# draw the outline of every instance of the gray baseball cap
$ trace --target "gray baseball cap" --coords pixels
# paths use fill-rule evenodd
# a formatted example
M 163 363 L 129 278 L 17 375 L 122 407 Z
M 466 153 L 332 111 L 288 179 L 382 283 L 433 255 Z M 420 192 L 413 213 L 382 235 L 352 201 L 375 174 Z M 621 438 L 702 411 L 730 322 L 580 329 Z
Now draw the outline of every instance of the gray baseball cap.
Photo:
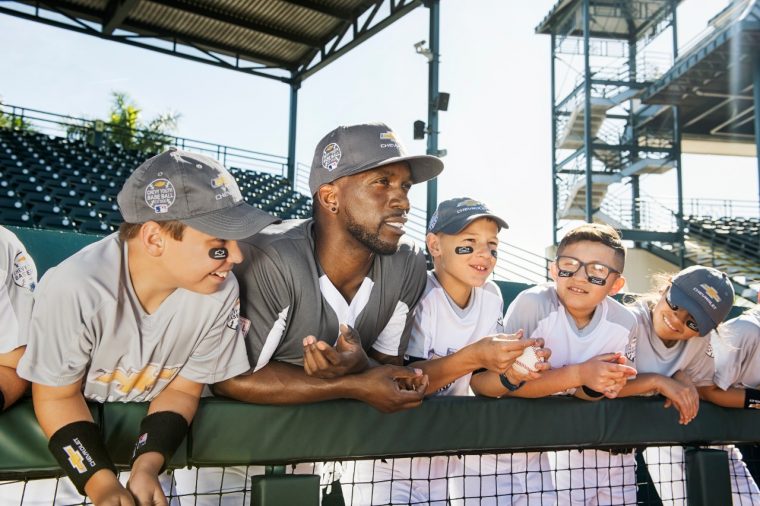
M 384 123 L 370 123 L 347 126 L 341 126 L 328 133 L 317 145 L 311 167 L 309 182 L 310 191 L 313 196 L 322 185 L 330 183 L 342 177 L 359 173 L 385 165 L 398 162 L 407 162 L 410 168 L 413 182 L 418 183 L 434 178 L 443 170 L 443 163 L 439 158 L 428 155 L 408 155 L 396 134 Z
M 282 221 L 275 217 L 246 203 L 233 176 L 215 159 L 199 154 L 172 148 L 145 161 L 127 179 L 117 198 L 120 211 L 125 221 L 131 223 L 177 220 L 188 226 L 218 238 L 228 240 L 243 239 L 257 233 L 267 226 Z
M 496 222 L 500 229 L 505 229 L 509 228 L 507 223 L 502 219 L 489 210 L 485 204 L 481 202 L 468 197 L 460 197 L 447 200 L 440 203 L 437 208 L 430 221 L 428 228 L 428 233 L 438 233 L 440 232 L 451 235 L 458 233 L 475 220 L 486 217 L 491 219 Z
M 725 318 L 731 309 L 734 298 L 734 289 L 726 274 L 713 268 L 700 266 L 692 266 L 683 270 L 673 278 L 669 296 L 671 303 L 687 310 L 696 321 L 700 335 L 704 336 L 717 327 Z

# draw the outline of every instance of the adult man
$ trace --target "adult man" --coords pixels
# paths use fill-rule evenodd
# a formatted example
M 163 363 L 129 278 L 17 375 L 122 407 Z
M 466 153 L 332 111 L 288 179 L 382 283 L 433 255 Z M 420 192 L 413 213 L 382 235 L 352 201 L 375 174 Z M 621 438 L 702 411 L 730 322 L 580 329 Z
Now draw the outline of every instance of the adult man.
M 417 406 L 423 399 L 427 381 L 420 371 L 400 367 L 410 334 L 413 310 L 426 284 L 424 253 L 410 241 L 402 240 L 409 206 L 408 192 L 412 185 L 436 177 L 444 167 L 436 156 L 408 156 L 394 133 L 385 124 L 362 124 L 337 128 L 322 138 L 315 151 L 309 182 L 313 200 L 313 219 L 291 220 L 240 243 L 246 260 L 233 270 L 241 283 L 241 314 L 252 322 L 246 338 L 253 374 L 240 376 L 216 385 L 215 392 L 241 400 L 273 404 L 291 404 L 349 397 L 364 401 L 383 411 L 389 412 Z

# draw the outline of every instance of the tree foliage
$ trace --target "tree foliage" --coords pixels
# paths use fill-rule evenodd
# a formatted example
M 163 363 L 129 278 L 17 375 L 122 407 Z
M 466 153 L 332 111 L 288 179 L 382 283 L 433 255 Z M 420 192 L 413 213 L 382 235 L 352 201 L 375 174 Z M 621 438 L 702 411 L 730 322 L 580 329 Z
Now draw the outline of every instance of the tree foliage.
M 150 153 L 164 150 L 173 140 L 171 133 L 175 130 L 180 117 L 179 113 L 169 112 L 163 113 L 145 122 L 142 117 L 142 111 L 136 103 L 124 92 L 112 92 L 112 103 L 106 120 L 87 121 L 85 125 L 71 125 L 67 130 L 67 135 L 70 140 L 86 140 L 92 143 L 112 143 L 127 149 L 132 149 Z

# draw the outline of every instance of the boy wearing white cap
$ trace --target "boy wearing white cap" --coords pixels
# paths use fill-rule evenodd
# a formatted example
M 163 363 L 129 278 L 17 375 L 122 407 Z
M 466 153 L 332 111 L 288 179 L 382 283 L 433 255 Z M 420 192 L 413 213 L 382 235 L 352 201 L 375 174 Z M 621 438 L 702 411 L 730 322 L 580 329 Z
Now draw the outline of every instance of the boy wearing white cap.
M 93 502 L 151 503 L 166 500 L 157 477 L 183 439 L 196 410 L 203 385 L 226 379 L 250 368 L 239 326 L 238 285 L 230 269 L 242 259 L 236 240 L 253 235 L 277 219 L 246 204 L 232 176 L 217 161 L 202 155 L 171 149 L 144 162 L 127 180 L 117 198 L 125 222 L 118 232 L 83 249 L 45 274 L 36 292 L 27 349 L 19 365 L 19 374 L 32 382 L 35 412 L 44 432 L 50 439 L 49 448 L 80 493 L 88 495 Z M 115 469 L 85 401 L 150 402 L 149 413 L 142 421 L 132 463 L 132 472 L 126 488 L 117 480 Z

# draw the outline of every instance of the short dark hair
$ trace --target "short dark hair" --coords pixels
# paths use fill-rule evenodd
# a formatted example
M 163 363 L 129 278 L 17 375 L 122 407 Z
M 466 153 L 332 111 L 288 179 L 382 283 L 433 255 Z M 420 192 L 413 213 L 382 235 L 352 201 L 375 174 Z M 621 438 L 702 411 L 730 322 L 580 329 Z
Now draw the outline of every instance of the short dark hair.
M 169 220 L 167 221 L 156 221 L 160 228 L 168 233 L 174 240 L 181 241 L 183 236 L 186 225 L 176 220 Z M 138 233 L 144 223 L 138 223 L 136 224 L 124 222 L 119 227 L 119 239 L 124 242 L 137 236 Z
M 605 224 L 588 223 L 579 226 L 569 231 L 563 238 L 559 244 L 557 250 L 557 256 L 561 256 L 565 248 L 573 244 L 584 241 L 595 242 L 600 243 L 612 249 L 615 254 L 615 258 L 618 263 L 615 267 L 622 272 L 625 265 L 626 250 L 619 233 L 612 227 Z

